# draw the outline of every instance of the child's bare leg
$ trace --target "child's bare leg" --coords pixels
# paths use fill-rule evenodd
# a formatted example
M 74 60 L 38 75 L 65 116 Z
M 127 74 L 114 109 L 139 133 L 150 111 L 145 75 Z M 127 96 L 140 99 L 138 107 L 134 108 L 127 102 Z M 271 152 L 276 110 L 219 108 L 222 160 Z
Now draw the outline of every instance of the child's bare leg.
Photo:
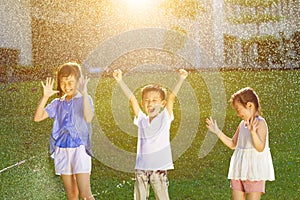
M 62 178 L 65 190 L 65 191 L 67 195 L 68 200 L 78 200 L 78 194 L 79 194 L 77 186 L 76 179 L 74 175 L 61 175 L 61 179 Z
M 252 193 L 248 193 L 247 198 L 249 200 L 260 200 L 261 198 L 261 194 L 263 193 L 259 192 L 250 192 Z
M 232 190 L 232 200 L 245 200 L 246 199 L 246 195 L 245 192 L 237 190 Z
M 91 191 L 90 184 L 90 174 L 88 173 L 83 173 L 81 174 L 76 174 L 77 183 L 79 191 L 79 192 L 81 199 L 86 200 L 94 200 L 94 198 Z

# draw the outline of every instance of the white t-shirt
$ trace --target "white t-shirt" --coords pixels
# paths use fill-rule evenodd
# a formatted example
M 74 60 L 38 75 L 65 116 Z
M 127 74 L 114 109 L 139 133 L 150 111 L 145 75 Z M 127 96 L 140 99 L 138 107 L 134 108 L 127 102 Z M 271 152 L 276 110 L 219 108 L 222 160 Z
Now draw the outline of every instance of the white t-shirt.
M 139 112 L 138 116 L 134 118 L 134 124 L 138 126 L 138 137 L 137 152 L 136 165 L 135 169 L 144 170 L 163 170 L 174 169 L 172 158 L 170 143 L 170 129 L 171 123 L 174 118 L 173 114 L 170 115 L 165 107 L 164 110 L 160 113 L 149 123 L 149 118 L 146 114 L 141 111 Z

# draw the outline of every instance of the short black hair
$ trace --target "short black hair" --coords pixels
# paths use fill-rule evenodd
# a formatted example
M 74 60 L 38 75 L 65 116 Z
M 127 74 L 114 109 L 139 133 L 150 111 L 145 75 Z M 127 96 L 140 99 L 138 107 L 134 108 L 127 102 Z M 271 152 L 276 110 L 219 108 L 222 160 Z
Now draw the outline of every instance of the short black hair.
M 60 82 L 61 78 L 71 76 L 69 75 L 74 75 L 76 80 L 78 81 L 82 74 L 81 71 L 81 66 L 77 63 L 73 62 L 69 62 L 62 65 L 58 68 L 57 75 L 57 90 L 59 91 L 58 95 L 60 98 L 63 94 L 62 90 L 60 86 Z
M 154 84 L 149 84 L 142 88 L 142 99 L 143 99 L 145 94 L 151 91 L 154 91 L 160 93 L 161 99 L 164 100 L 166 99 L 166 95 L 167 93 L 166 89 L 161 86 L 162 85 Z

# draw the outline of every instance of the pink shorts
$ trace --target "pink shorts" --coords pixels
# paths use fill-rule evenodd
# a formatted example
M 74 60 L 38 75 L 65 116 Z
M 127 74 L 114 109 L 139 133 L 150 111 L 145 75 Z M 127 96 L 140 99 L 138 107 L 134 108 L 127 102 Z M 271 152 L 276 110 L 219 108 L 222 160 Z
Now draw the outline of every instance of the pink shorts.
M 83 173 L 91 173 L 91 158 L 86 152 L 85 147 L 82 145 L 76 148 L 60 148 L 58 147 L 55 149 L 54 156 L 55 171 L 57 175 L 62 175 L 60 174 L 69 175 Z
M 237 190 L 242 191 L 246 193 L 257 192 L 265 193 L 265 181 L 254 181 L 244 180 L 246 181 L 238 180 L 233 180 L 233 178 L 230 182 L 231 189 L 233 190 Z

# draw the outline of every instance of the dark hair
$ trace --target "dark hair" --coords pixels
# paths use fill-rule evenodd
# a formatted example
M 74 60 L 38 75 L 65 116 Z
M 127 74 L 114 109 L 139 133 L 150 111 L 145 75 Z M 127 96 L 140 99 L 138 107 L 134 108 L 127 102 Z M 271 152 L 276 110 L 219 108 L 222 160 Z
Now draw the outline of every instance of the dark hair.
M 252 88 L 248 87 L 241 89 L 232 95 L 230 101 L 233 106 L 235 102 L 236 103 L 241 103 L 245 108 L 248 102 L 252 102 L 253 103 L 258 114 L 261 115 L 261 108 L 258 96 Z
M 149 84 L 151 85 L 146 85 L 146 86 L 142 88 L 142 99 L 143 99 L 145 94 L 151 91 L 154 91 L 160 93 L 161 99 L 164 100 L 165 100 L 166 96 L 166 89 L 161 86 L 157 84 Z
M 57 89 L 59 92 L 58 94 L 60 98 L 63 94 L 62 90 L 60 86 L 60 82 L 61 78 L 71 76 L 69 75 L 73 75 L 77 81 L 78 81 L 81 76 L 81 68 L 79 64 L 73 62 L 69 62 L 62 65 L 58 68 L 57 75 Z

